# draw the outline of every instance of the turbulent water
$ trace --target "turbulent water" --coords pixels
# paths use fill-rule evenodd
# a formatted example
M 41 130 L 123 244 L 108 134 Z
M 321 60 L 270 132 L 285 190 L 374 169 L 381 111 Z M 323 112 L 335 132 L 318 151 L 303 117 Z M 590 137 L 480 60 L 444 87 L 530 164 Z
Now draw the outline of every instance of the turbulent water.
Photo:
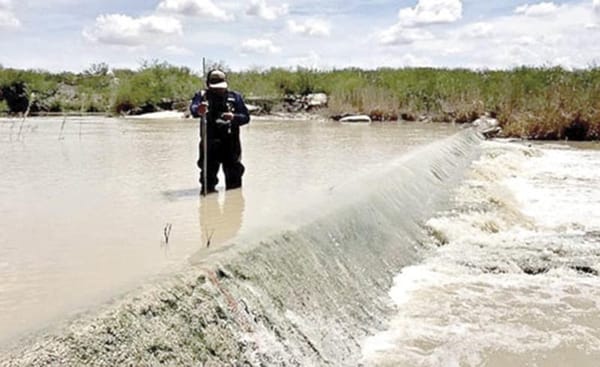
M 363 348 L 365 364 L 391 366 L 597 366 L 600 360 L 600 184 L 600 151 L 573 149 L 566 146 L 544 146 L 528 147 L 515 144 L 485 143 L 483 158 L 473 165 L 468 180 L 455 191 L 453 208 L 436 214 L 427 224 L 441 246 L 420 264 L 407 267 L 394 279 L 394 285 L 389 294 L 397 309 L 386 331 L 366 340 Z

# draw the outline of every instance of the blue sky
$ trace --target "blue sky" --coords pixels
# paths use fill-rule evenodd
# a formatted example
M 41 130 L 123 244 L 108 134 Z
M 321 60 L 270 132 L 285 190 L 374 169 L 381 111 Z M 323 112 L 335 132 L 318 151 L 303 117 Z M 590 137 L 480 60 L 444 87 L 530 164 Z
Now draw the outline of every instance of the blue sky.
M 286 67 L 303 66 L 325 68 L 356 66 L 364 68 L 414 66 L 488 68 L 508 68 L 521 65 L 561 65 L 567 67 L 585 67 L 600 62 L 600 0 L 564 1 L 533 1 L 513 0 L 498 2 L 463 0 L 405 0 L 399 1 L 377 0 L 300 0 L 284 2 L 271 0 L 156 0 L 152 1 L 92 0 L 0 0 L 0 64 L 6 67 L 82 71 L 94 63 L 105 62 L 114 67 L 136 68 L 142 61 L 155 59 L 199 69 L 202 57 L 222 61 L 235 70 L 256 67 L 282 66 Z

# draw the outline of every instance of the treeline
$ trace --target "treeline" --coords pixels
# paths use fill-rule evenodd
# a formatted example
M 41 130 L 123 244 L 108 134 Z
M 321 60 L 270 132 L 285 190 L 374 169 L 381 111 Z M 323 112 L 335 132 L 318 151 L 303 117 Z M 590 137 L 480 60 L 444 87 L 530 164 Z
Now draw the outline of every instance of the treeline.
M 142 63 L 138 70 L 122 69 L 112 69 L 106 64 L 95 64 L 82 73 L 65 72 L 56 74 L 40 70 L 23 70 L 0 68 L 0 112 L 15 113 L 23 113 L 29 108 L 31 113 L 56 112 L 101 112 L 113 114 L 136 114 L 168 109 L 180 108 L 184 106 L 201 83 L 201 78 L 186 67 L 179 67 L 164 63 L 154 61 Z
M 422 116 L 435 121 L 467 123 L 487 114 L 499 119 L 505 135 L 538 139 L 572 139 L 579 140 L 600 138 L 600 67 L 571 71 L 559 67 L 549 68 L 522 67 L 505 71 L 478 71 L 459 69 L 414 68 L 396 69 L 383 68 L 371 71 L 352 69 L 328 71 L 299 70 L 294 72 L 278 69 L 263 71 L 250 71 L 233 75 L 233 85 L 250 95 L 281 95 L 287 93 L 299 94 L 321 92 L 328 94 L 330 98 L 328 109 L 330 115 L 349 113 L 365 113 L 378 120 L 415 120 Z
M 470 122 L 485 114 L 498 118 L 506 135 L 543 139 L 600 139 L 600 67 L 572 71 L 559 68 L 536 68 L 524 67 L 505 71 L 479 71 L 456 69 L 417 68 L 364 70 L 350 69 L 324 71 L 305 69 L 292 70 L 277 68 L 229 73 L 230 85 L 251 100 L 277 100 L 288 94 L 299 95 L 322 92 L 329 96 L 327 114 L 362 113 L 379 120 L 415 120 L 423 116 L 435 121 L 456 122 Z M 105 112 L 114 114 L 151 112 L 162 109 L 185 109 L 190 98 L 203 84 L 200 75 L 187 68 L 156 62 L 143 63 L 138 70 L 111 69 L 105 64 L 95 65 L 81 74 L 65 73 L 55 74 L 39 71 L 0 69 L 0 86 L 4 105 L 0 105 L 0 111 L 19 112 L 31 102 L 31 111 L 66 111 Z M 11 104 L 6 97 L 12 93 L 28 98 Z

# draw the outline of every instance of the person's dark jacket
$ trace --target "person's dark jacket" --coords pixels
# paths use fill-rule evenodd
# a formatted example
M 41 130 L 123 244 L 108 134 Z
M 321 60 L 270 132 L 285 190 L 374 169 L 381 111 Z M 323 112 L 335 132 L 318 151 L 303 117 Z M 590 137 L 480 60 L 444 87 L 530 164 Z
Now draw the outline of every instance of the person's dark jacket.
M 233 91 L 228 91 L 223 96 L 213 93 L 210 90 L 206 91 L 200 91 L 195 94 L 190 105 L 190 111 L 193 117 L 197 118 L 200 117 L 197 112 L 199 105 L 204 101 L 208 101 L 207 124 L 207 135 L 209 140 L 214 139 L 225 139 L 231 137 L 239 137 L 239 127 L 249 123 L 250 119 L 250 115 L 241 95 Z M 226 112 L 230 112 L 234 114 L 233 120 L 228 125 L 221 119 L 221 115 Z

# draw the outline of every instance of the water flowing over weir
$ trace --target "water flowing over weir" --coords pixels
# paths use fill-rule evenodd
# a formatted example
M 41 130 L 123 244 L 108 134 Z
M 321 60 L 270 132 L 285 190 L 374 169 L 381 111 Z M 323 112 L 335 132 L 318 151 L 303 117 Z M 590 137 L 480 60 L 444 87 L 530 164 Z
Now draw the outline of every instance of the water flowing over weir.
M 333 189 L 311 207 L 309 215 L 287 218 L 294 226 L 264 238 L 238 238 L 224 250 L 204 258 L 196 256 L 195 264 L 156 285 L 149 285 L 107 306 L 98 314 L 81 318 L 49 336 L 45 336 L 0 358 L 1 366 L 42 365 L 204 365 L 208 366 L 233 365 L 357 365 L 361 357 L 361 343 L 364 338 L 386 327 L 392 307 L 386 296 L 394 276 L 402 267 L 419 261 L 429 241 L 423 222 L 447 204 L 451 189 L 458 183 L 469 164 L 478 156 L 481 139 L 475 131 L 466 130 L 451 137 L 412 151 L 393 162 L 382 171 Z
M 597 366 L 600 359 L 600 219 L 600 173 L 597 169 L 600 159 L 597 145 L 586 149 L 578 144 L 487 142 L 481 144 L 482 154 L 471 166 L 463 182 L 455 189 L 450 209 L 442 210 L 426 222 L 443 245 L 427 254 L 421 262 L 402 268 L 388 294 L 397 308 L 386 330 L 366 339 L 363 348 L 365 366 L 392 367 L 482 366 L 493 367 L 516 366 Z

